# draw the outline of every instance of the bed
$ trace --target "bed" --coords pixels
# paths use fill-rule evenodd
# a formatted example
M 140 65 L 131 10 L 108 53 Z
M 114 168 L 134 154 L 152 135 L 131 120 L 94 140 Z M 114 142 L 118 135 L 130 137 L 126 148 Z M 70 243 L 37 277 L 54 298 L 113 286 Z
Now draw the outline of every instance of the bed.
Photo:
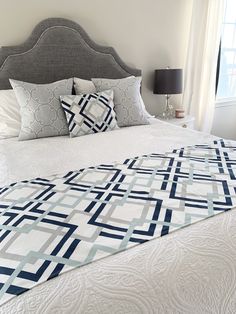
M 162 237 L 157 237 L 118 253 L 110 255 L 64 273 L 4 302 L 0 308 L 0 313 L 214 313 L 235 313 L 236 309 L 236 261 L 236 213 L 233 208 L 235 196 L 231 195 L 233 205 L 227 211 L 177 230 Z M 119 162 L 138 156 L 147 156 L 154 153 L 163 155 L 185 147 L 207 147 L 213 143 L 221 143 L 225 147 L 230 144 L 210 135 L 191 130 L 184 129 L 150 117 L 150 125 L 124 127 L 113 131 L 78 137 L 68 140 L 67 136 L 50 137 L 29 141 L 19 141 L 16 137 L 0 140 L 0 186 L 4 187 L 16 182 L 38 178 L 47 178 L 56 174 L 63 174 L 80 169 Z M 72 77 L 80 77 L 85 80 L 98 77 L 120 79 L 131 75 L 140 76 L 141 70 L 131 68 L 122 61 L 113 49 L 95 44 L 78 24 L 64 19 L 49 19 L 42 22 L 36 27 L 28 41 L 20 46 L 2 48 L 0 52 L 0 89 L 10 89 L 9 78 L 41 84 Z M 235 162 L 232 156 L 231 163 L 233 173 Z M 230 143 L 232 154 L 235 150 L 234 144 Z

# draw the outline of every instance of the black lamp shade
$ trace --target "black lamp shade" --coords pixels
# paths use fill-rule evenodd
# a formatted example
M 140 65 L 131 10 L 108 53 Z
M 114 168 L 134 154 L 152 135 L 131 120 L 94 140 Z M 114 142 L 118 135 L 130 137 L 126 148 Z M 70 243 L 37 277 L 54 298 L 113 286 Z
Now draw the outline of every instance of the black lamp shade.
M 176 94 L 181 94 L 182 92 L 182 81 L 183 81 L 182 77 L 183 77 L 182 73 L 182 69 L 170 69 L 166 68 L 168 69 L 163 69 L 155 70 L 154 88 L 153 93 L 156 94 L 163 94 L 167 95 Z

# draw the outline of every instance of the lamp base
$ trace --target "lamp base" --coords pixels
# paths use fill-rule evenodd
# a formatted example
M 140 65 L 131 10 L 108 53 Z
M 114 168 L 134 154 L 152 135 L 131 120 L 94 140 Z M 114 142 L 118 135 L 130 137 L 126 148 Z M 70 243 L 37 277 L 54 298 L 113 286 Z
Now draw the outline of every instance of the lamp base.
M 166 111 L 162 113 L 157 116 L 159 119 L 164 120 L 169 120 L 174 118 L 174 115 L 172 114 L 166 113 Z
M 174 110 L 173 106 L 169 103 L 169 100 L 170 96 L 168 95 L 166 95 L 166 107 L 165 111 L 158 116 L 160 119 L 164 120 L 168 120 L 174 118 Z

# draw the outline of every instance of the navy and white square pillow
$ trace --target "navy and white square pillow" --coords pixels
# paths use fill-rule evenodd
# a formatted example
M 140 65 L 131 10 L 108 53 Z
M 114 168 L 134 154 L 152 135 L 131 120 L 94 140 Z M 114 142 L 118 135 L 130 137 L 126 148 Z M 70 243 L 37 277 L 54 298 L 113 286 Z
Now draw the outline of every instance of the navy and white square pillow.
M 70 137 L 75 137 L 101 132 L 110 131 L 118 128 L 115 111 L 114 110 L 113 95 L 114 95 L 112 90 L 106 90 L 106 91 L 95 93 L 77 95 L 61 96 L 60 98 L 62 106 L 65 112 L 68 124 L 69 129 Z

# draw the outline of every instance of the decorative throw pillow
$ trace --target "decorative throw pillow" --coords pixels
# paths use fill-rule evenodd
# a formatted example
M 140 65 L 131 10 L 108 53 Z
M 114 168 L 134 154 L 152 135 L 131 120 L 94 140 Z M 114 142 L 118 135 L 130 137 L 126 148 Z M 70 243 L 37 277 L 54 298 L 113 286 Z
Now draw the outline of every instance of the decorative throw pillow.
M 21 128 L 19 136 L 19 140 L 27 140 L 45 137 L 67 135 L 68 133 L 68 128 L 66 118 L 63 109 L 61 108 L 59 96 L 64 95 L 72 94 L 73 79 L 59 81 L 49 84 L 42 84 L 38 85 L 14 80 L 9 80 L 14 90 L 20 106 L 21 120 Z
M 62 106 L 66 114 L 70 135 L 70 137 L 76 137 L 84 135 L 113 130 L 118 128 L 115 113 L 113 109 L 114 108 L 113 97 L 113 90 L 108 90 L 102 92 L 78 95 L 66 96 L 60 96 Z
M 14 91 L 12 89 L 8 90 L 0 90 L 0 139 L 15 137 L 19 136 L 21 124 L 20 109 L 20 107 L 16 98 Z
M 95 93 L 96 91 L 96 89 L 94 83 L 90 80 L 86 80 L 78 78 L 74 78 L 74 85 L 75 91 L 77 95 L 82 94 Z
M 115 110 L 117 117 L 117 122 L 120 127 L 137 125 L 150 124 L 146 110 L 144 110 L 144 104 L 140 93 L 141 77 L 136 77 L 132 76 L 127 78 L 121 79 L 92 79 L 97 91 L 101 91 L 111 89 L 114 91 L 114 98 Z

